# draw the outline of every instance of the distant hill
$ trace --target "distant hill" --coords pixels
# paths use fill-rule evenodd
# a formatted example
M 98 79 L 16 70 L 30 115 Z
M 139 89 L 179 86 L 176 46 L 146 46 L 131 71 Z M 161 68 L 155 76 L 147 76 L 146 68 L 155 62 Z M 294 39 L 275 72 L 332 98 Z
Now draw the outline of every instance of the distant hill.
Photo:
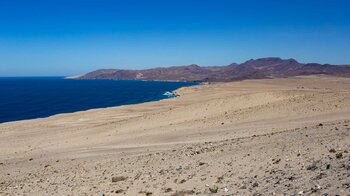
M 217 66 L 201 67 L 195 64 L 186 66 L 177 66 L 165 68 L 157 68 L 141 70 L 101 69 L 76 77 L 78 79 L 100 79 L 123 80 L 150 80 L 173 81 L 187 81 L 210 82 L 219 82 L 240 80 L 247 79 L 274 78 L 303 75 L 324 74 L 329 75 L 349 77 L 350 75 L 350 65 L 336 65 L 312 63 L 304 64 L 292 59 L 283 59 L 275 57 L 268 58 L 252 59 L 240 64 L 235 63 L 225 66 Z

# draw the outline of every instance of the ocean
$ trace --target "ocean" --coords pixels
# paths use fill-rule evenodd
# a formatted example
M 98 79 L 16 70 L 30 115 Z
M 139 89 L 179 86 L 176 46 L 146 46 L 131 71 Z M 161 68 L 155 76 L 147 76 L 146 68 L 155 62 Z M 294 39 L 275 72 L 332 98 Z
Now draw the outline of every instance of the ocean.
M 101 108 L 154 101 L 162 99 L 170 98 L 163 93 L 175 90 L 181 87 L 194 85 L 197 83 L 185 82 L 172 82 L 150 81 L 127 81 L 105 80 L 82 80 L 66 79 L 62 77 L 14 77 L 12 78 L 0 78 L 0 123 L 13 121 L 48 117 L 57 114 L 74 112 L 97 108 Z

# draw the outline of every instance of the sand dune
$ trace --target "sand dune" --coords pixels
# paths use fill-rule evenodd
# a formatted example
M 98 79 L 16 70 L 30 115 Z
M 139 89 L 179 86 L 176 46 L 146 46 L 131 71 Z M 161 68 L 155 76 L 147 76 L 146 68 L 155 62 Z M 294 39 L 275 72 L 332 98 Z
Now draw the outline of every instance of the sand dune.
M 309 76 L 278 79 L 249 80 L 229 83 L 220 83 L 182 88 L 177 91 L 181 96 L 176 98 L 147 103 L 58 115 L 43 119 L 5 123 L 0 125 L 0 195 L 114 195 L 118 194 L 135 195 L 205 195 L 213 194 L 222 195 L 266 195 L 271 194 L 304 195 L 320 195 L 324 193 L 346 195 L 350 195 L 350 110 L 350 79 L 325 76 Z

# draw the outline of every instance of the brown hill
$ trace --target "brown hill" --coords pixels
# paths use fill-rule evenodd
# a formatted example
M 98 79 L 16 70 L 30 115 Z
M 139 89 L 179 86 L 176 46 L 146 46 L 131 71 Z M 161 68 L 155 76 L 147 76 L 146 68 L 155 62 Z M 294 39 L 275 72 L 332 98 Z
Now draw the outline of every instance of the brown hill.
M 201 67 L 195 64 L 187 66 L 177 66 L 165 68 L 158 68 L 139 70 L 102 69 L 94 71 L 78 77 L 80 79 L 101 79 L 124 80 L 151 80 L 174 81 L 197 81 L 202 82 L 209 81 L 207 82 L 230 81 L 248 79 L 271 78 L 276 78 L 292 76 L 305 75 L 322 74 L 338 76 L 350 76 L 350 65 L 335 65 L 311 63 L 306 64 L 300 63 L 293 59 L 289 59 L 285 60 L 280 58 L 270 57 L 271 58 L 252 59 L 240 64 L 235 64 L 235 63 L 225 66 L 221 66 Z

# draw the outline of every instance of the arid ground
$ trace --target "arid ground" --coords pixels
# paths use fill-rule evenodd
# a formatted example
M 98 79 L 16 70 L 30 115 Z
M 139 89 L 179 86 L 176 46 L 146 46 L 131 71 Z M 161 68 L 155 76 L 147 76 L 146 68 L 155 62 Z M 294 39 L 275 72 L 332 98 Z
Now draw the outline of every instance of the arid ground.
M 221 83 L 188 87 L 177 90 L 181 97 L 154 102 L 58 115 L 48 118 L 0 124 L 0 195 L 185 195 L 350 195 L 350 78 L 344 78 L 321 76 L 309 76 L 278 79 L 249 80 L 229 83 Z

